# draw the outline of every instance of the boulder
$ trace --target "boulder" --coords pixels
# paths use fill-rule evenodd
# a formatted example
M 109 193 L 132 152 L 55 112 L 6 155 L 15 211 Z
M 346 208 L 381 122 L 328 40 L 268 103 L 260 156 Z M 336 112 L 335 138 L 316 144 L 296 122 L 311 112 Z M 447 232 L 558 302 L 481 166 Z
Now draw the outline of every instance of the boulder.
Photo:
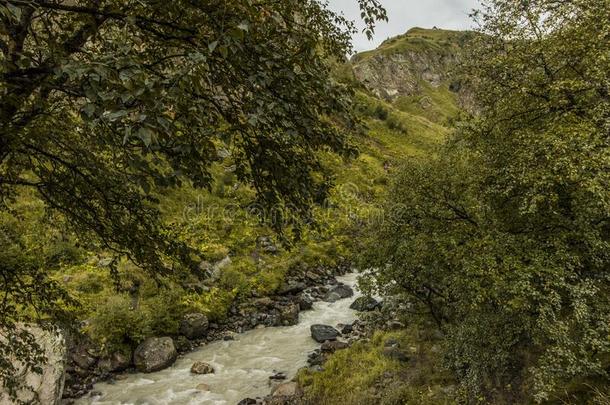
M 190 370 L 192 374 L 211 374 L 215 372 L 214 367 L 209 364 L 202 361 L 196 361 L 192 366 Z
M 324 342 L 321 346 L 321 351 L 324 352 L 332 353 L 336 351 L 345 349 L 349 347 L 348 343 L 343 342 L 335 340 L 336 341 L 328 341 Z
M 292 282 L 292 281 L 282 286 L 278 292 L 279 295 L 295 295 L 303 291 L 306 287 L 305 283 L 299 282 Z
M 327 325 L 323 325 L 318 324 L 310 326 L 311 335 L 314 340 L 319 343 L 322 343 L 326 341 L 331 341 L 336 340 L 340 333 L 334 328 Z
M 82 369 L 87 370 L 91 369 L 95 366 L 97 362 L 97 358 L 92 354 L 88 351 L 87 347 L 83 345 L 79 345 L 71 349 L 68 356 L 70 361 Z
M 236 405 L 257 405 L 258 403 L 256 399 L 251 398 L 247 398 L 242 400 Z
M 105 372 L 118 372 L 126 370 L 131 364 L 131 353 L 115 352 L 111 354 L 111 355 L 100 360 L 98 364 L 98 370 Z
M 326 293 L 323 299 L 324 301 L 329 302 L 334 302 L 346 298 L 350 297 L 354 295 L 354 293 L 351 287 L 341 284 L 333 287 Z
M 341 334 L 344 335 L 348 335 L 352 333 L 354 329 L 352 324 L 346 324 L 341 327 Z
M 204 338 L 206 334 L 209 326 L 208 319 L 205 314 L 199 313 L 191 313 L 185 315 L 180 324 L 179 333 L 192 340 Z
M 367 312 L 372 311 L 382 306 L 378 301 L 371 297 L 361 296 L 356 299 L 350 306 L 351 309 L 361 312 Z
M 280 321 L 282 325 L 296 325 L 299 320 L 299 311 L 300 309 L 298 304 L 294 303 L 290 303 L 280 309 Z
M 173 340 L 169 337 L 153 337 L 147 339 L 137 347 L 134 353 L 134 364 L 139 371 L 148 373 L 164 369 L 172 365 L 175 361 L 177 357 L 177 351 L 174 345 Z
M 17 325 L 18 333 L 25 330 L 33 337 L 43 351 L 46 358 L 46 363 L 41 365 L 41 374 L 26 370 L 23 364 L 13 359 L 12 363 L 16 368 L 18 379 L 26 388 L 17 390 L 15 402 L 9 395 L 1 384 L 0 386 L 0 404 L 11 405 L 21 403 L 38 403 L 48 405 L 60 405 L 64 386 L 67 357 L 67 351 L 64 335 L 58 330 L 45 330 L 35 325 Z M 4 335 L 0 334 L 0 339 L 4 339 Z
M 313 308 L 313 301 L 308 297 L 304 295 L 303 295 L 299 298 L 299 302 L 298 300 L 300 310 L 304 311 L 305 310 L 309 310 Z

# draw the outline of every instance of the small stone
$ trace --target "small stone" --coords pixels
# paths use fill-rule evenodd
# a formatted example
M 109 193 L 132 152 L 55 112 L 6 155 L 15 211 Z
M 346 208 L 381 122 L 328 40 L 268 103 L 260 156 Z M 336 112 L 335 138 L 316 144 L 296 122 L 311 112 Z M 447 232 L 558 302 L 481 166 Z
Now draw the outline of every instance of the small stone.
M 211 374 L 215 371 L 213 367 L 209 364 L 201 361 L 196 361 L 192 366 L 190 370 L 192 374 Z
M 284 380 L 287 378 L 286 374 L 282 372 L 279 372 L 269 377 L 270 380 Z

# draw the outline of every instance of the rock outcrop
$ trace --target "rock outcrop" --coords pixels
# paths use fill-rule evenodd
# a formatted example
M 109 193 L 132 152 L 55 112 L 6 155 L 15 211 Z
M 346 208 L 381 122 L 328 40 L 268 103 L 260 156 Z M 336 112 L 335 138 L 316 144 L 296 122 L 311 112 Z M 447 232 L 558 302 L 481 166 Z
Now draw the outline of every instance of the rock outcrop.
M 20 329 L 29 332 L 43 351 L 46 361 L 41 367 L 41 373 L 36 373 L 32 371 L 26 371 L 24 365 L 17 361 L 12 361 L 17 369 L 16 375 L 19 375 L 22 388 L 17 390 L 16 400 L 10 396 L 0 384 L 0 404 L 11 405 L 21 403 L 38 403 L 48 405 L 60 405 L 65 379 L 67 353 L 65 339 L 62 333 L 58 330 L 45 330 L 37 326 L 30 325 L 26 326 L 20 325 Z
M 420 96 L 425 93 L 426 88 L 438 88 L 445 85 L 452 92 L 456 93 L 464 106 L 469 103 L 469 96 L 466 90 L 454 73 L 462 58 L 464 47 L 474 34 L 470 32 L 451 31 L 434 29 L 413 28 L 403 35 L 388 39 L 376 50 L 361 53 L 354 56 L 351 61 L 355 78 L 365 86 L 374 95 L 382 99 L 393 101 L 401 97 Z M 425 97 L 421 102 L 426 103 Z

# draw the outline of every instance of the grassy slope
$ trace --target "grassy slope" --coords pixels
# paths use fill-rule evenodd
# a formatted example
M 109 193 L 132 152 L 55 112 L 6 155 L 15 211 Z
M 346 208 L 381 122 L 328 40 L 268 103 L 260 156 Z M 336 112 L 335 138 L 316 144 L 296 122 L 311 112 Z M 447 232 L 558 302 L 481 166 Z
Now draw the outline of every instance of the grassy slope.
M 452 389 L 446 389 L 455 383 L 448 374 L 435 368 L 440 363 L 436 357 L 437 352 L 434 341 L 414 324 L 406 330 L 391 332 L 378 332 L 368 341 L 363 341 L 333 355 L 320 372 L 303 371 L 299 375 L 299 381 L 305 387 L 305 404 L 329 405 L 350 404 L 356 405 L 383 404 L 454 404 Z M 360 111 L 367 118 L 368 134 L 361 142 L 363 153 L 361 159 L 374 161 L 377 165 L 383 161 L 390 163 L 390 167 L 405 159 L 420 158 L 424 159 L 432 153 L 434 146 L 441 143 L 450 130 L 451 123 L 459 113 L 458 102 L 446 83 L 436 88 L 422 82 L 422 93 L 414 96 L 400 98 L 391 103 L 380 100 L 363 91 L 359 92 L 357 98 Z M 404 35 L 387 40 L 378 49 L 357 55 L 353 60 L 358 61 L 378 54 L 409 51 L 420 52 L 444 52 L 453 47 L 460 46 L 464 33 L 440 30 L 426 30 L 415 28 Z M 394 361 L 382 355 L 384 344 L 389 338 L 398 341 L 401 348 L 411 354 L 411 359 L 407 364 Z M 355 172 L 367 174 L 361 170 Z

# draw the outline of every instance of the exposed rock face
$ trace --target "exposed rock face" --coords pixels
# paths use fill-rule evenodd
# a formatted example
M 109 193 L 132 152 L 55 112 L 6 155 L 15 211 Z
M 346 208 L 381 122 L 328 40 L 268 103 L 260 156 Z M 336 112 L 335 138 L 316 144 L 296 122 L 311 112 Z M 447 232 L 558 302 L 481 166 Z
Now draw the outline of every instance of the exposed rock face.
M 382 306 L 378 301 L 371 297 L 362 296 L 357 298 L 350 306 L 350 308 L 360 312 L 365 312 L 372 311 Z
M 173 340 L 169 337 L 162 337 L 160 338 L 154 337 L 146 339 L 142 344 L 140 344 L 134 352 L 134 364 L 139 371 L 148 373 L 161 370 L 170 366 L 174 363 L 177 357 L 177 351 L 174 345 Z
M 211 374 L 215 372 L 214 368 L 210 364 L 200 361 L 196 361 L 192 366 L 190 370 L 192 374 Z
M 310 327 L 311 335 L 314 340 L 319 343 L 322 343 L 326 341 L 331 341 L 336 340 L 341 333 L 331 326 L 317 324 Z
M 181 334 L 192 340 L 195 339 L 199 339 L 205 337 L 209 325 L 208 319 L 204 314 L 198 313 L 192 313 L 184 316 L 183 320 L 181 321 L 179 330 Z
M 421 93 L 424 86 L 435 88 L 446 85 L 454 92 L 459 94 L 461 99 L 465 97 L 464 89 L 454 77 L 454 72 L 463 56 L 463 48 L 473 34 L 466 32 L 435 30 L 429 30 L 418 28 L 410 29 L 406 34 L 386 40 L 377 50 L 355 55 L 352 60 L 354 75 L 369 91 L 378 97 L 391 101 L 400 97 L 417 95 Z
M 28 331 L 43 350 L 47 361 L 41 366 L 42 370 L 41 374 L 30 372 L 24 373 L 23 367 L 17 365 L 18 373 L 22 374 L 24 387 L 30 387 L 17 391 L 17 401 L 13 401 L 0 384 L 0 404 L 7 405 L 11 405 L 19 403 L 38 403 L 48 405 L 59 405 L 61 400 L 65 378 L 67 355 L 65 339 L 62 333 L 58 331 L 46 331 L 37 326 L 19 326 Z

